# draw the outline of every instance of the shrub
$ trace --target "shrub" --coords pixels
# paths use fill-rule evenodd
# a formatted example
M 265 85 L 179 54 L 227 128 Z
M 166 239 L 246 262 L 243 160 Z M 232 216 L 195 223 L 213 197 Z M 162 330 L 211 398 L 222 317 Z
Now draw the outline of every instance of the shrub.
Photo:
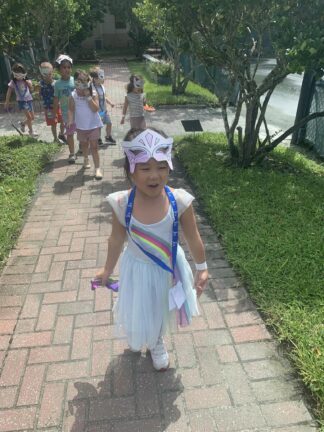
M 173 65 L 169 62 L 157 62 L 155 63 L 150 63 L 149 68 L 151 73 L 161 77 L 171 77 L 172 69 Z

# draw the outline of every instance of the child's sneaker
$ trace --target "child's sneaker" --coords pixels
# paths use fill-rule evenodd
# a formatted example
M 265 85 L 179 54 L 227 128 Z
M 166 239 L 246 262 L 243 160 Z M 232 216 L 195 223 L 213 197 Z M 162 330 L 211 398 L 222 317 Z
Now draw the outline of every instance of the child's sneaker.
M 110 144 L 114 145 L 116 144 L 116 140 L 113 139 L 111 135 L 110 136 L 106 136 L 105 138 L 106 142 L 110 143 Z
M 25 130 L 26 126 L 24 122 L 20 121 L 19 124 L 20 129 L 22 133 L 25 133 Z
M 66 144 L 67 142 L 66 138 L 64 134 L 59 134 L 58 136 L 58 140 L 59 140 Z
M 36 138 L 40 135 L 38 133 L 33 131 L 29 131 L 29 136 L 35 138 Z
M 163 338 L 164 337 L 160 336 L 155 347 L 154 348 L 150 350 L 153 366 L 157 371 L 161 371 L 162 372 L 167 370 L 169 366 L 169 356 L 164 344 Z
M 95 178 L 96 180 L 100 180 L 104 177 L 103 176 L 102 172 L 100 168 L 97 168 L 95 172 Z
M 84 158 L 83 168 L 86 169 L 92 168 L 91 167 L 91 166 L 89 162 L 89 159 L 88 158 Z
M 100 137 L 98 140 L 98 144 L 99 146 L 103 146 L 104 144 L 104 143 Z
M 68 163 L 71 164 L 75 164 L 76 160 L 76 155 L 74 154 L 70 154 L 68 159 Z

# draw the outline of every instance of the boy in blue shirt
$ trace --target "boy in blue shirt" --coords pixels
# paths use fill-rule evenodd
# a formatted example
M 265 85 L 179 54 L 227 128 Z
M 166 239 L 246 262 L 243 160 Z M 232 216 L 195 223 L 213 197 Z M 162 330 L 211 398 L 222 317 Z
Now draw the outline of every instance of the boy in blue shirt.
M 73 60 L 68 56 L 62 53 L 56 60 L 55 64 L 61 76 L 61 78 L 55 82 L 54 87 L 54 101 L 53 110 L 56 114 L 60 105 L 63 119 L 67 137 L 67 143 L 69 147 L 70 154 L 69 155 L 68 161 L 70 164 L 74 164 L 76 160 L 76 156 L 74 148 L 74 140 L 75 124 L 70 127 L 67 127 L 68 121 L 68 106 L 69 98 L 71 94 L 75 87 L 74 84 L 74 78 L 71 76 Z

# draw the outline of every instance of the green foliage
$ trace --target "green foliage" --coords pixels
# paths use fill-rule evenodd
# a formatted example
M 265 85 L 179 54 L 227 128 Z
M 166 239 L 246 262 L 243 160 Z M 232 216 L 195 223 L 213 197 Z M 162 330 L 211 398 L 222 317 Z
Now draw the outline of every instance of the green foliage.
M 291 72 L 301 72 L 307 69 L 321 70 L 324 66 L 324 17 L 322 0 L 309 1 L 289 0 L 283 2 L 278 0 L 149 0 L 162 8 L 166 8 L 173 17 L 172 32 L 190 41 L 190 52 L 207 67 L 214 66 L 226 72 L 230 85 L 227 91 L 220 91 L 215 77 L 216 92 L 222 108 L 224 124 L 231 156 L 244 166 L 259 162 L 276 146 L 285 138 L 284 133 L 279 137 L 273 138 L 268 134 L 265 140 L 260 139 L 260 128 L 266 121 L 266 113 L 268 102 L 275 87 Z M 276 65 L 264 78 L 259 84 L 255 78 L 256 71 L 262 58 L 267 50 L 265 40 L 270 41 Z M 235 83 L 239 84 L 240 89 L 235 118 L 229 123 L 227 110 L 232 88 Z M 237 143 L 233 140 L 243 105 L 246 113 L 244 127 Z
M 142 75 L 145 80 L 144 90 L 149 104 L 156 106 L 167 105 L 182 105 L 193 104 L 215 106 L 217 105 L 217 97 L 208 90 L 201 87 L 193 82 L 189 82 L 186 93 L 181 95 L 173 95 L 171 92 L 171 85 L 159 85 L 154 82 L 145 67 L 145 63 L 136 61 L 137 62 L 128 62 L 128 66 L 132 73 Z
M 19 0 L 13 0 L 9 1 L 0 1 L 0 30 L 1 28 L 0 37 L 0 53 L 4 50 L 8 51 L 22 41 L 23 33 L 23 27 L 25 15 L 25 11 L 23 7 L 23 2 Z
M 37 177 L 51 157 L 58 151 L 58 144 L 40 143 L 28 138 L 2 137 L 0 139 L 0 212 L 1 216 L 0 221 L 0 268 L 2 267 L 9 252 L 13 247 L 20 229 L 27 205 L 34 191 Z
M 227 253 L 227 257 L 247 286 L 253 299 L 268 318 L 268 323 L 272 325 L 281 340 L 290 342 L 291 355 L 304 381 L 312 392 L 318 404 L 318 415 L 324 422 L 324 321 L 323 259 L 324 253 L 323 223 L 324 205 L 324 166 L 308 159 L 304 156 L 292 150 L 284 148 L 276 149 L 271 159 L 265 160 L 261 166 L 255 166 L 244 170 L 231 163 L 224 135 L 204 133 L 198 136 L 187 136 L 177 141 L 177 152 L 195 185 L 213 226 L 220 235 Z
M 76 47 L 81 47 L 82 41 L 92 34 L 93 30 L 98 23 L 103 23 L 105 14 L 107 11 L 107 0 L 83 0 L 86 9 L 86 13 L 79 14 L 78 17 L 80 28 L 76 33 L 72 35 L 68 45 Z M 79 8 L 83 9 L 82 2 L 78 1 Z M 96 57 L 87 57 L 91 59 L 96 59 Z M 96 54 L 95 50 L 93 54 Z
M 189 81 L 191 72 L 187 76 L 183 76 L 183 71 L 181 67 L 180 58 L 181 54 L 185 52 L 188 48 L 187 38 L 181 37 L 173 30 L 174 25 L 176 25 L 176 20 L 174 20 L 172 12 L 167 8 L 161 6 L 158 1 L 152 0 L 143 0 L 142 2 L 138 2 L 133 11 L 143 25 L 152 35 L 153 40 L 158 44 L 162 46 L 165 54 L 169 62 L 172 63 L 172 71 L 170 76 L 172 80 L 172 94 L 183 94 Z
M 98 22 L 102 22 L 106 8 L 106 0 L 49 0 L 44 4 L 39 2 L 39 0 L 11 0 L 8 2 L 0 2 L 0 26 L 1 30 L 0 41 L 0 48 L 10 52 L 12 48 L 18 44 L 23 45 L 28 45 L 29 41 L 44 40 L 49 46 L 45 51 L 44 55 L 53 61 L 57 54 L 66 50 L 69 44 L 76 46 L 82 42 L 91 32 L 93 28 Z
M 171 77 L 172 69 L 172 64 L 168 62 L 164 62 L 154 63 L 153 62 L 149 64 L 149 68 L 151 73 L 163 77 Z

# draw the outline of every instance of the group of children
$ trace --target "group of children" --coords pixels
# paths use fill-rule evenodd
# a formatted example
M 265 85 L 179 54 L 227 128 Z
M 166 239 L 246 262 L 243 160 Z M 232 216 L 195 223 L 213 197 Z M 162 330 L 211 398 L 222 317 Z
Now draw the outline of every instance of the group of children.
M 186 326 L 191 323 L 192 317 L 199 314 L 197 299 L 205 287 L 208 279 L 208 273 L 204 247 L 197 228 L 192 202 L 194 197 L 183 189 L 173 189 L 167 185 L 169 173 L 173 168 L 171 155 L 173 140 L 161 131 L 146 127 L 144 113 L 145 97 L 143 91 L 144 82 L 142 77 L 131 75 L 123 107 L 122 125 L 128 109 L 131 127 L 122 144 L 125 156 L 125 172 L 132 185 L 131 189 L 110 194 L 107 198 L 113 210 L 112 229 L 108 244 L 108 252 L 105 266 L 95 277 L 105 286 L 113 272 L 126 240 L 127 244 L 121 257 L 118 300 L 114 309 L 117 327 L 126 337 L 131 351 L 139 351 L 144 347 L 149 349 L 154 368 L 158 371 L 165 371 L 169 366 L 169 357 L 163 338 L 168 329 L 174 325 Z M 92 69 L 89 74 L 82 70 L 77 70 L 72 78 L 72 59 L 66 55 L 60 55 L 55 62 L 61 78 L 54 82 L 52 65 L 44 61 L 40 66 L 41 75 L 40 92 L 44 106 L 46 123 L 52 128 L 54 140 L 66 138 L 70 150 L 69 163 L 74 163 L 76 159 L 73 135 L 76 130 L 84 160 L 84 168 L 90 168 L 88 153 L 90 148 L 93 158 L 97 180 L 102 178 L 97 147 L 101 128 L 106 125 L 107 142 L 115 143 L 111 136 L 111 121 L 107 112 L 107 105 L 114 106 L 106 97 L 103 85 L 104 75 L 101 69 Z M 34 135 L 32 124 L 33 116 L 31 90 L 31 83 L 21 65 L 13 65 L 13 78 L 10 82 L 6 102 L 7 107 L 12 89 L 16 92 L 19 108 L 25 112 L 26 119 L 22 127 L 27 124 L 30 134 Z M 179 225 L 188 244 L 191 255 L 195 263 L 196 273 L 194 278 L 179 242 Z M 60 132 L 57 137 L 56 126 L 60 123 Z
M 73 61 L 68 55 L 62 54 L 56 60 L 55 65 L 60 75 L 59 79 L 55 81 L 53 76 L 54 70 L 52 64 L 46 61 L 42 62 L 39 67 L 41 78 L 39 85 L 39 91 L 43 104 L 46 124 L 51 127 L 54 141 L 65 142 L 69 145 L 69 154 L 68 161 L 71 165 L 76 162 L 77 154 L 84 154 L 84 169 L 90 168 L 88 153 L 90 148 L 94 162 L 95 172 L 95 177 L 98 181 L 103 178 L 99 160 L 98 146 L 103 144 L 100 134 L 101 129 L 105 124 L 106 128 L 105 141 L 111 145 L 117 144 L 111 135 L 112 123 L 107 110 L 107 104 L 114 108 L 114 104 L 106 97 L 104 85 L 104 71 L 98 67 L 91 70 L 89 75 L 86 71 L 77 70 L 72 78 L 72 69 Z M 22 64 L 17 63 L 12 66 L 12 78 L 8 85 L 8 89 L 5 102 L 5 109 L 8 109 L 11 95 L 14 89 L 19 109 L 25 114 L 25 120 L 20 123 L 20 129 L 24 133 L 27 124 L 29 130 L 29 134 L 34 137 L 39 136 L 33 129 L 34 114 L 32 93 L 33 87 Z M 77 138 L 80 144 L 79 151 L 75 153 L 74 138 L 74 132 L 77 132 Z M 57 135 L 57 123 L 61 129 Z

